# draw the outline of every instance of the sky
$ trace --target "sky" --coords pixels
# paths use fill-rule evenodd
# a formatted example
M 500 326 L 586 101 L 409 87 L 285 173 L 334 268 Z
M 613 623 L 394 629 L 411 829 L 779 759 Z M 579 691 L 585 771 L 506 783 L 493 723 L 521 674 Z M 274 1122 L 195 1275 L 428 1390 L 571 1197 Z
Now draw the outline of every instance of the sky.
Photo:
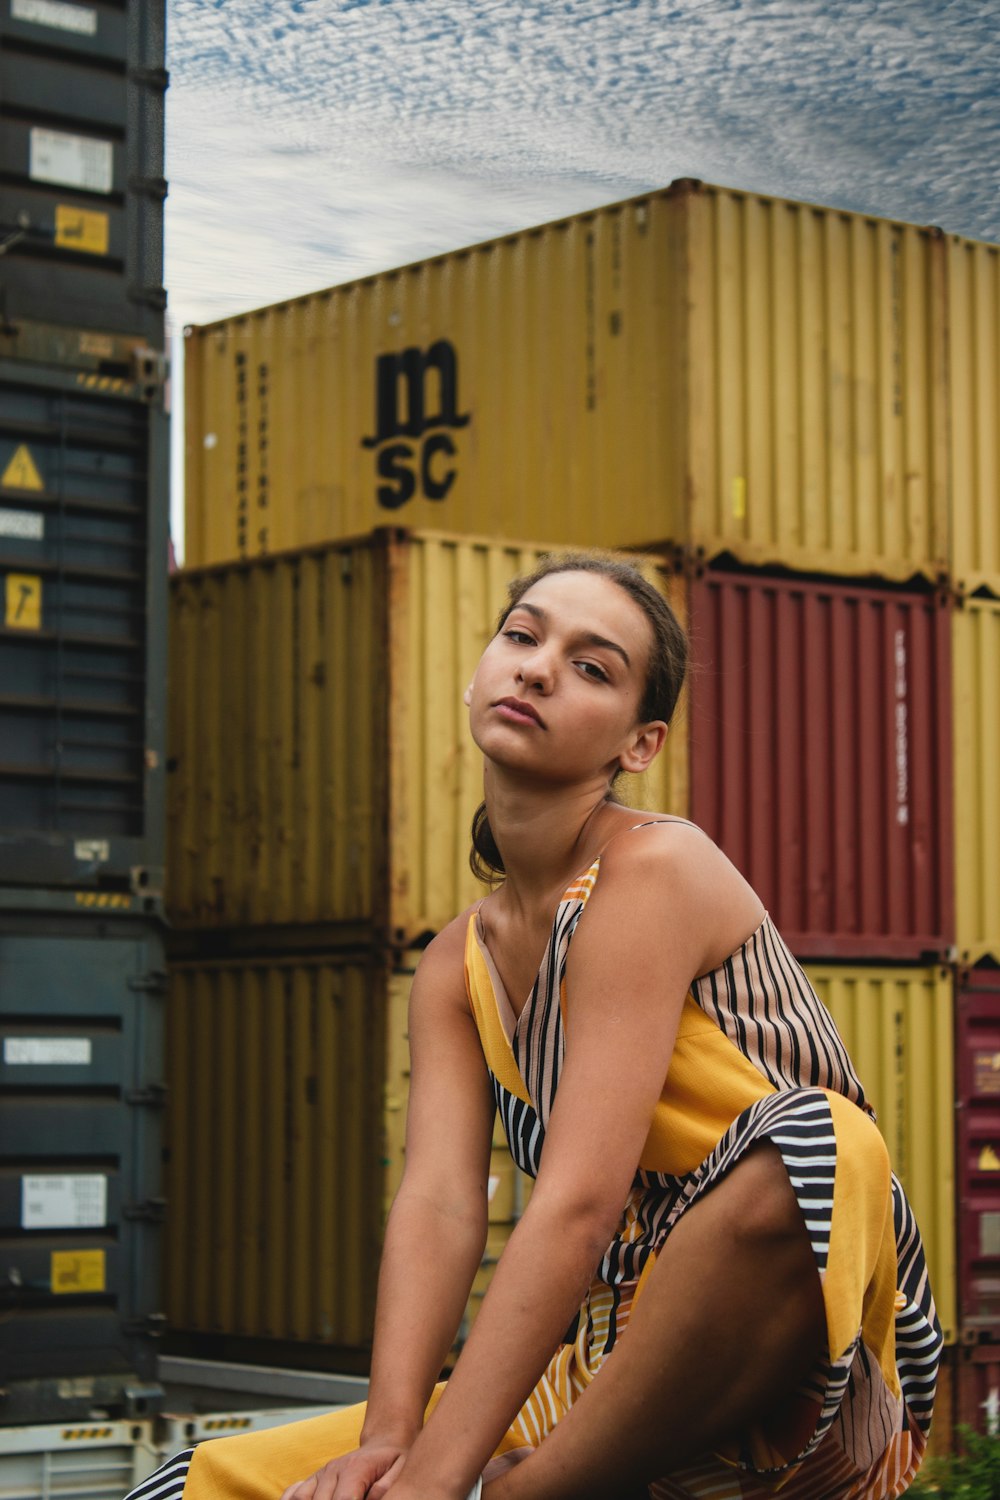
M 239 312 L 660 187 L 681 176 L 939 226 L 977 238 L 1000 239 L 1000 0 L 445 0 L 169 0 L 166 277 L 173 329 Z
M 174 411 L 183 410 L 183 327 L 211 321 L 662 187 L 681 176 L 924 224 L 1000 242 L 1000 0 L 443 0 L 168 0 L 166 278 L 172 345 Z M 183 558 L 183 423 L 172 425 L 172 530 Z

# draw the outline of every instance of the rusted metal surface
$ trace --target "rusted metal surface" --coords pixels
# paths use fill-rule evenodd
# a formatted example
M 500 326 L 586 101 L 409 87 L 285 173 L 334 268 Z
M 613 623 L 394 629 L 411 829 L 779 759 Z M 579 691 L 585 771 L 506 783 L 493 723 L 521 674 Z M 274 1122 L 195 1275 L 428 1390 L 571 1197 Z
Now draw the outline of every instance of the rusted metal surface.
M 957 996 L 957 1076 L 959 1259 L 959 1299 L 963 1336 L 969 1339 L 1000 1339 L 1000 970 L 985 968 L 963 972 Z
M 918 968 L 808 964 L 805 970 L 840 1031 L 870 1100 L 877 1110 L 879 1128 L 886 1141 L 892 1165 L 906 1191 L 919 1224 L 938 1313 L 946 1342 L 954 1342 L 959 1335 L 956 1277 L 954 994 L 952 969 L 942 966 Z
M 726 550 L 745 562 L 905 580 L 918 572 L 934 578 L 948 566 L 948 489 L 945 244 L 936 232 L 835 210 L 682 181 L 665 190 L 199 328 L 187 337 L 186 556 L 197 566 L 322 543 L 391 522 L 486 535 L 629 547 L 666 542 L 712 558 Z
M 690 700 L 691 816 L 719 843 L 757 890 L 795 953 L 801 957 L 915 960 L 948 954 L 954 943 L 953 823 L 951 779 L 951 612 L 932 595 L 831 582 L 820 583 L 714 571 L 690 584 L 690 625 L 695 659 Z

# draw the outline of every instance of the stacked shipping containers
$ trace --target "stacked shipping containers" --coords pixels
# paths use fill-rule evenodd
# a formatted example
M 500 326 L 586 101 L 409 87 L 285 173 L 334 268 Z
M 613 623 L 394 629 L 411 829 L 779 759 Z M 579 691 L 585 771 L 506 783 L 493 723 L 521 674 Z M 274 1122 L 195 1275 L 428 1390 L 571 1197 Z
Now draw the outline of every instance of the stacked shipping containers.
M 997 582 L 997 252 L 937 232 L 681 182 L 667 191 L 188 332 L 187 556 L 196 571 L 175 586 L 174 629 L 193 632 L 175 659 L 194 664 L 172 717 L 180 753 L 171 806 L 170 902 L 193 947 L 248 944 L 237 928 L 264 919 L 272 943 L 304 916 L 292 893 L 335 876 L 349 898 L 341 915 L 314 901 L 315 942 L 346 937 L 368 879 L 382 895 L 375 944 L 410 945 L 437 929 L 472 893 L 462 870 L 473 777 L 456 719 L 459 692 L 499 596 L 469 571 L 453 597 L 430 568 L 400 605 L 386 584 L 386 627 L 419 641 L 411 600 L 423 597 L 437 655 L 414 676 L 382 666 L 351 611 L 333 633 L 357 687 L 373 683 L 374 787 L 332 713 L 312 736 L 291 680 L 327 682 L 301 627 L 295 626 L 273 705 L 210 676 L 209 659 L 266 659 L 267 626 L 245 634 L 225 590 L 309 596 L 307 583 L 279 584 L 285 571 L 344 553 L 329 542 L 398 520 L 419 530 L 366 545 L 431 557 L 440 546 L 421 530 L 447 524 L 451 547 L 503 556 L 507 537 L 629 547 L 658 558 L 664 586 L 689 622 L 694 658 L 685 734 L 673 739 L 665 784 L 648 802 L 701 821 L 751 878 L 834 1009 L 859 1057 L 905 1182 L 921 1214 L 946 1337 L 953 1343 L 973 1326 L 960 1320 L 952 1171 L 954 956 L 997 958 L 997 888 L 980 834 L 977 874 L 960 841 L 955 912 L 956 834 L 997 808 L 985 761 L 967 778 L 964 758 L 976 752 L 967 715 L 991 701 L 992 605 L 971 595 Z M 228 696 L 228 738 L 198 750 L 180 705 L 203 701 L 213 679 Z M 307 791 L 294 813 L 278 765 L 295 766 Z M 933 1109 L 917 1107 L 907 1079 L 923 1065 Z M 370 817 L 384 830 L 359 865 Z M 233 733 L 253 739 L 232 763 Z M 399 748 L 378 731 L 384 711 Z M 956 817 L 951 769 L 960 766 Z
M 0 756 L 0 1237 L 3 1247 L 0 1335 L 0 1424 L 132 1415 L 155 1401 L 155 1337 L 161 1330 L 159 1270 L 163 996 L 162 904 L 167 501 L 162 262 L 164 4 L 136 0 L 96 5 L 3 0 L 0 12 L 0 654 L 3 747 Z

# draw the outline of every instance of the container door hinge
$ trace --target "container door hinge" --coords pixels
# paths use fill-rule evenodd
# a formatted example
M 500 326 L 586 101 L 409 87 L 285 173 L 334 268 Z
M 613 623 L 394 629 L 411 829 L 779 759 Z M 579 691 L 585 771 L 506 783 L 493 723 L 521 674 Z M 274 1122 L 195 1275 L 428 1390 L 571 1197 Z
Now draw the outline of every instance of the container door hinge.
M 168 976 L 166 970 L 152 970 L 143 975 L 135 976 L 128 981 L 128 987 L 133 991 L 152 994 L 165 994 L 168 987 Z
M 141 1106 L 158 1109 L 165 1106 L 167 1098 L 167 1090 L 164 1085 L 158 1083 L 150 1085 L 143 1089 L 129 1091 L 125 1096 L 126 1103 L 135 1106 Z
M 123 1205 L 122 1212 L 124 1219 L 131 1221 L 143 1221 L 158 1224 L 164 1221 L 166 1210 L 166 1200 L 161 1198 L 150 1198 L 138 1203 Z
M 126 1334 L 132 1336 L 145 1336 L 153 1338 L 158 1338 L 163 1336 L 167 1329 L 167 1318 L 165 1314 L 160 1312 L 148 1313 L 145 1317 L 125 1321 L 123 1325 Z

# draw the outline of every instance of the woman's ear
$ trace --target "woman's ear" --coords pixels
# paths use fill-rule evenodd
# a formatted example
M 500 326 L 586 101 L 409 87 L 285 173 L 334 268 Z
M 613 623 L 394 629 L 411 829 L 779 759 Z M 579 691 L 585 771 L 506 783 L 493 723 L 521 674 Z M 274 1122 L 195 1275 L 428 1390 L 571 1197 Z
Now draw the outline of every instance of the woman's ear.
M 636 731 L 629 745 L 619 756 L 620 769 L 630 774 L 640 774 L 647 769 L 661 749 L 667 736 L 669 726 L 664 721 L 652 721 Z
M 467 707 L 471 706 L 471 702 L 473 686 L 473 682 L 470 682 L 463 694 L 463 702 Z

